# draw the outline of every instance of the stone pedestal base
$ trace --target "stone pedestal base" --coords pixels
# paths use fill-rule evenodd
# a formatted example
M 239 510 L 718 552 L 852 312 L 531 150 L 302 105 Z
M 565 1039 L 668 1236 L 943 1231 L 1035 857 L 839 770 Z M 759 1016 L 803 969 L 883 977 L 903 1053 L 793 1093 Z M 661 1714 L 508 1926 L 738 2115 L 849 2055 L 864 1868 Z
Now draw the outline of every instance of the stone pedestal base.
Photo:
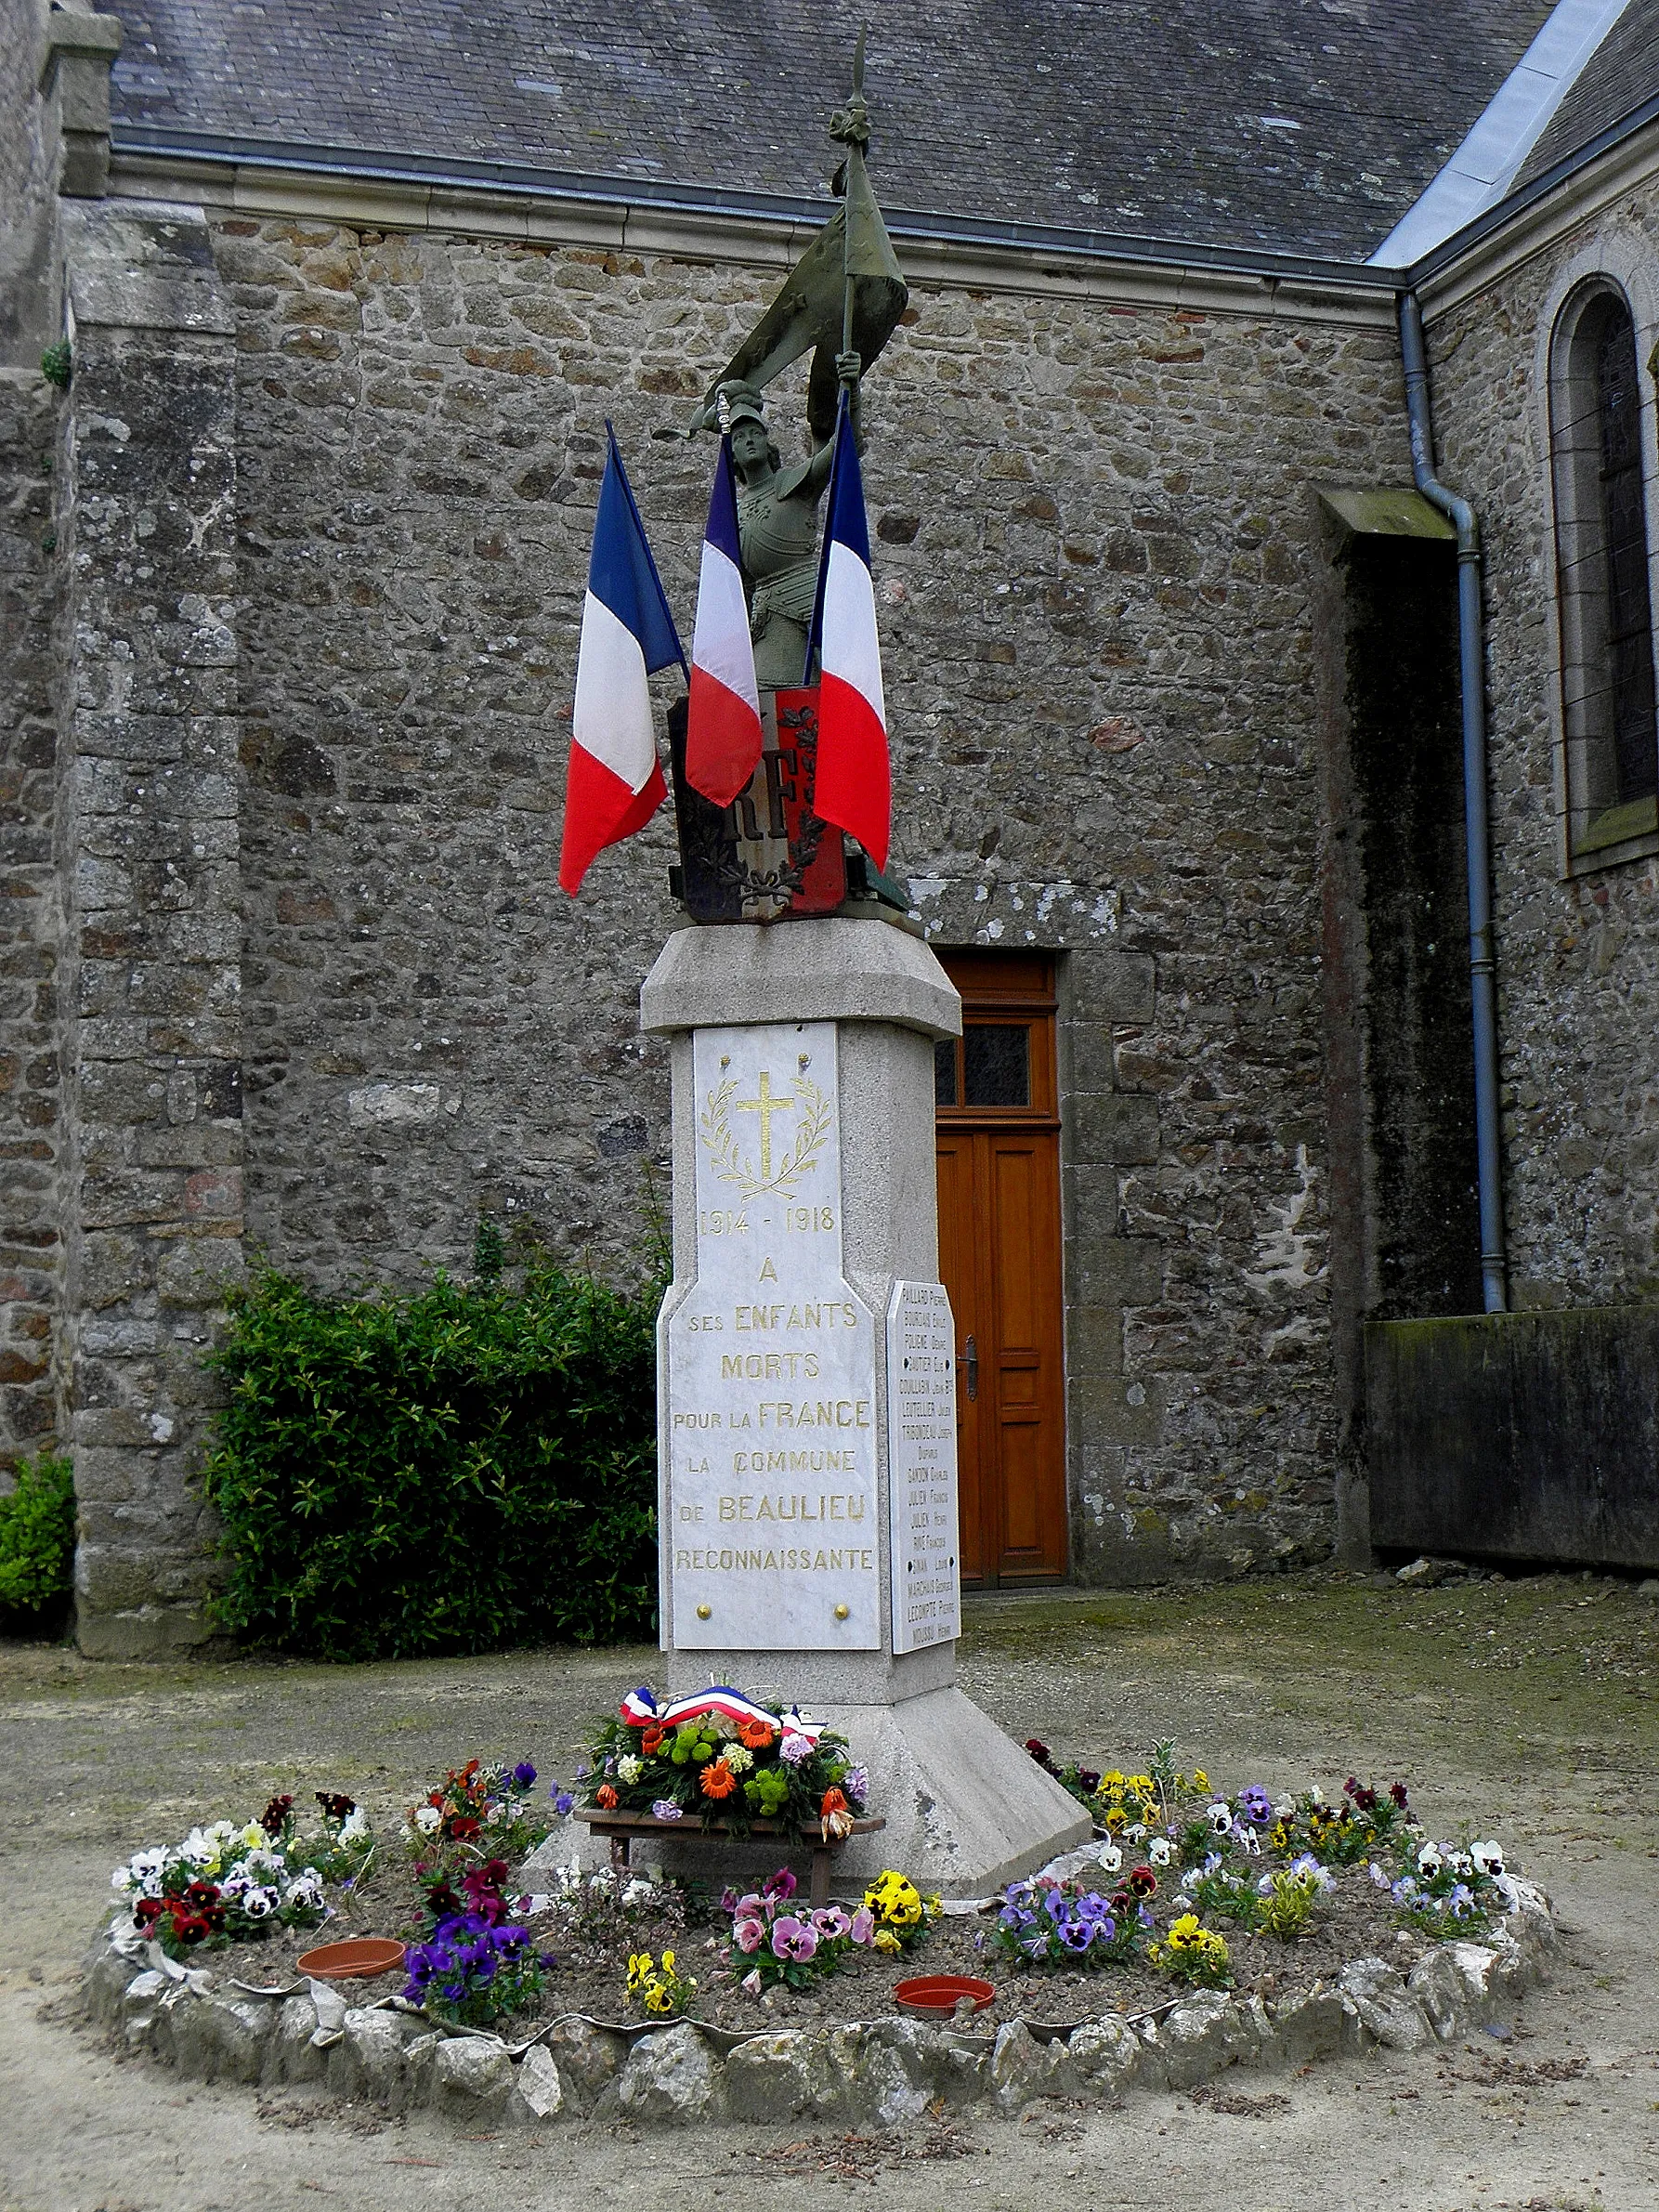
M 889 1340 L 889 1318 L 913 1291 L 945 1303 L 938 1283 L 934 1047 L 961 1030 L 959 997 L 926 944 L 880 921 L 839 916 L 779 925 L 689 928 L 672 936 L 642 990 L 642 1027 L 673 1038 L 674 1278 L 660 1323 L 661 1600 L 669 1696 L 721 1681 L 767 1704 L 788 1698 L 841 1731 L 871 1780 L 866 1807 L 886 1828 L 851 1840 L 835 1866 L 838 1894 L 860 1889 L 887 1865 L 947 1897 L 983 1896 L 1087 1839 L 1088 1816 L 955 1686 L 957 1539 L 952 1340 L 947 1311 Z M 653 1839 L 648 1850 L 670 1870 L 703 1884 L 763 1876 L 777 1864 L 777 1846 Z

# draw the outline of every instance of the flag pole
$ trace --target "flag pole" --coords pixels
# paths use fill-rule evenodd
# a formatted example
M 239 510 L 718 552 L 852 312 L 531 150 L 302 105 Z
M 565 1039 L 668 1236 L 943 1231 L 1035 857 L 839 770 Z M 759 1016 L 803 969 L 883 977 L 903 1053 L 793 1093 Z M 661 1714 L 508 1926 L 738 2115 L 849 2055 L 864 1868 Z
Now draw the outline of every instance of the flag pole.
M 847 218 L 843 227 L 843 354 L 852 351 L 854 312 L 854 275 L 850 266 L 852 240 L 852 165 L 864 158 L 856 132 L 857 123 L 864 120 L 859 112 L 863 106 L 862 93 L 867 26 L 861 25 L 854 57 L 852 95 L 849 103 L 849 118 L 855 128 L 848 141 L 848 176 L 846 200 Z

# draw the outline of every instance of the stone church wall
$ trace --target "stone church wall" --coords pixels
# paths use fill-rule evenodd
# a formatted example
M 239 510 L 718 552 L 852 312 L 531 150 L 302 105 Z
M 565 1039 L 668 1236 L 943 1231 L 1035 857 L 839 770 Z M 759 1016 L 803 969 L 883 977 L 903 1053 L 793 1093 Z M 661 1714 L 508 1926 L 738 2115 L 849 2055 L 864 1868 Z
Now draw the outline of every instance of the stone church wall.
M 1392 331 L 921 285 L 870 388 L 867 467 L 896 772 L 895 857 L 937 943 L 1049 944 L 1065 951 L 1067 1282 L 1075 1567 L 1086 1577 L 1148 1577 L 1324 1552 L 1333 1540 L 1311 623 L 1312 482 L 1399 480 L 1406 466 Z M 415 1280 L 425 1266 L 464 1264 L 477 1210 L 523 1217 L 568 1256 L 633 1267 L 666 1156 L 667 1070 L 634 1030 L 637 984 L 673 917 L 664 893 L 671 828 L 603 860 L 574 908 L 554 884 L 572 673 L 606 412 L 612 414 L 686 638 L 712 447 L 677 437 L 687 409 L 777 281 L 758 268 L 231 217 L 216 225 L 217 266 L 238 320 L 249 1232 L 277 1258 L 317 1281 Z M 775 410 L 786 455 L 799 436 L 789 399 Z
M 1598 268 L 1626 286 L 1636 316 L 1649 463 L 1648 531 L 1659 530 L 1650 355 L 1659 335 L 1659 199 L 1645 186 L 1543 243 L 1531 256 L 1437 311 L 1430 297 L 1429 337 L 1442 476 L 1476 506 L 1484 537 L 1493 824 L 1507 1217 L 1512 1303 L 1532 1308 L 1611 1303 L 1659 1295 L 1659 854 L 1564 874 L 1563 785 L 1546 373 L 1548 335 L 1565 291 Z

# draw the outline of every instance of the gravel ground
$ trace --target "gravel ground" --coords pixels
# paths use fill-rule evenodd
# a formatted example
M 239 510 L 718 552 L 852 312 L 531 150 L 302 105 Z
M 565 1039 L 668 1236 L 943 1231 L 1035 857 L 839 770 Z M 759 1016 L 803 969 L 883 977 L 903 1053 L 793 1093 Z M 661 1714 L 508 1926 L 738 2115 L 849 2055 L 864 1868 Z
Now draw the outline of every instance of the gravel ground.
M 1228 2076 L 1206 2096 L 1134 2096 L 1117 2112 L 1039 2109 L 1016 2126 L 984 2118 L 884 2144 L 732 2129 L 678 2138 L 578 2125 L 475 2141 L 425 2116 L 391 2122 L 295 2092 L 265 2099 L 117 2061 L 75 2016 L 76 1963 L 107 1897 L 109 1866 L 134 1847 L 285 1788 L 344 1787 L 385 1818 L 409 1801 L 422 1779 L 477 1750 L 528 1753 L 550 1772 L 568 1764 L 585 1719 L 653 1670 L 654 1654 L 545 1652 L 346 1669 L 248 1662 L 152 1669 L 95 1667 L 57 1647 L 0 1644 L 0 1877 L 9 1909 L 0 1924 L 0 2212 L 286 2212 L 287 2206 L 633 2208 L 645 2190 L 700 2209 L 787 2182 L 791 2207 L 840 2205 L 875 2182 L 894 2206 L 928 2212 L 960 2191 L 983 2212 L 1045 2212 L 1057 2202 L 1213 2212 L 1330 2212 L 1330 2208 L 1647 2212 L 1659 2204 L 1659 1816 L 1654 1603 L 1623 1583 L 1564 1577 L 1469 1583 L 1415 1591 L 1357 1578 L 1310 1577 L 1185 1592 L 1065 1593 L 973 1602 L 962 1650 L 963 1684 L 1017 1738 L 1034 1733 L 1092 1765 L 1129 1764 L 1155 1736 L 1174 1735 L 1184 1761 L 1279 1788 L 1365 1772 L 1404 1774 L 1427 1822 L 1447 1831 L 1466 1818 L 1502 1837 L 1555 1895 L 1566 1942 L 1553 1987 L 1528 1999 L 1512 2040 L 1477 2039 L 1416 2061 L 1378 2055 L 1291 2078 Z

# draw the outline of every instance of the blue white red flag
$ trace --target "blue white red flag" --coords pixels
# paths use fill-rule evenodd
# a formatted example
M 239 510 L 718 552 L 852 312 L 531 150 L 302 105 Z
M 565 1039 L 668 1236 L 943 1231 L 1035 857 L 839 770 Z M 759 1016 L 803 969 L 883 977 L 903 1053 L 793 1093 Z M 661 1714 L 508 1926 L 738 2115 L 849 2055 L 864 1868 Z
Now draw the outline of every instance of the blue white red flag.
M 690 678 L 686 770 L 690 786 L 719 806 L 727 806 L 749 783 L 761 757 L 763 738 L 748 603 L 742 577 L 737 508 L 729 439 L 722 438 L 702 550 Z
M 559 878 L 562 888 L 574 897 L 598 851 L 643 829 L 667 794 L 657 751 L 647 675 L 685 657 L 609 424 L 607 461 L 600 491 L 580 642 Z
M 800 1734 L 816 1744 L 827 1724 L 803 1719 L 794 1705 L 776 1715 L 727 1685 L 712 1685 L 707 1690 L 687 1695 L 661 1708 L 647 1684 L 625 1695 L 619 1709 L 620 1718 L 631 1726 L 669 1731 L 678 1727 L 683 1721 L 714 1713 L 733 1722 L 761 1724 L 787 1734 Z
M 855 837 L 880 869 L 885 866 L 890 840 L 891 779 L 883 693 L 861 473 L 851 424 L 848 396 L 843 390 L 812 641 L 819 650 L 821 668 L 814 813 Z

